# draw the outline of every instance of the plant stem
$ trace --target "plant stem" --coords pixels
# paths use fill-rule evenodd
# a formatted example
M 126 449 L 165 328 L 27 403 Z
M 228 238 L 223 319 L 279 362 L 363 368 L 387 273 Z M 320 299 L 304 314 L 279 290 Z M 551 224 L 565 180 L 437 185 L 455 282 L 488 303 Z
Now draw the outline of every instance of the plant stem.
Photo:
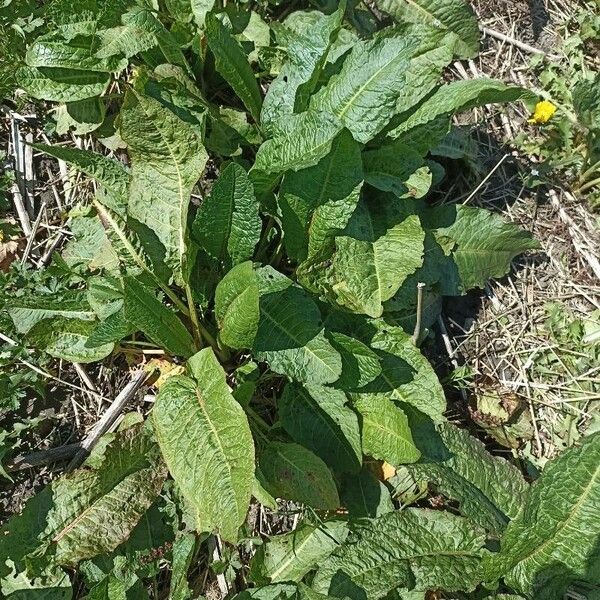
M 423 302 L 423 291 L 425 287 L 426 283 L 419 282 L 417 285 L 417 305 L 416 320 L 414 332 L 412 338 L 413 342 L 416 346 L 421 333 L 422 322 Z
M 186 284 L 185 289 L 189 312 L 190 319 L 192 324 L 192 331 L 195 344 L 198 351 L 202 348 L 202 341 L 201 328 L 196 309 L 194 302 L 193 295 L 189 284 Z
M 582 193 L 598 185 L 600 185 L 600 177 L 598 178 L 590 181 L 586 183 L 579 188 L 579 192 Z
M 600 161 L 598 161 L 581 174 L 579 180 L 582 184 L 586 182 L 586 180 L 600 170 Z

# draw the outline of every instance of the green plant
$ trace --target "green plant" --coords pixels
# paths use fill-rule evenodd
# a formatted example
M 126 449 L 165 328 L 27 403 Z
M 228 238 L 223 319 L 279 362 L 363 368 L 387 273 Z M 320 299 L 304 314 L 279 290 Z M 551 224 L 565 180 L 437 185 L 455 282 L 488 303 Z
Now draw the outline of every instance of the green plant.
M 539 132 L 528 130 L 517 139 L 526 151 L 542 159 L 536 178 L 545 181 L 552 174 L 558 173 L 568 178 L 573 189 L 587 198 L 592 207 L 597 207 L 600 200 L 599 192 L 600 178 L 600 80 L 597 57 L 600 40 L 600 18 L 590 3 L 585 3 L 561 27 L 562 42 L 560 48 L 564 56 L 560 61 L 549 62 L 537 57 L 532 60 L 542 86 L 541 95 L 556 106 L 557 114 L 532 120 L 542 125 Z
M 55 294 L 33 290 L 4 304 L 22 343 L 50 356 L 77 363 L 96 362 L 141 342 L 161 348 L 186 369 L 163 383 L 148 421 L 128 417 L 117 432 L 105 435 L 81 469 L 53 481 L 0 530 L 0 580 L 4 596 L 17 598 L 31 590 L 49 597 L 71 597 L 69 570 L 77 567 L 91 598 L 143 597 L 163 558 L 171 565 L 170 598 L 193 598 L 199 592 L 187 578 L 191 565 L 216 542 L 251 547 L 246 521 L 250 498 L 275 509 L 279 498 L 306 506 L 299 529 L 267 540 L 244 570 L 235 555 L 212 568 L 226 574 L 237 565 L 249 583 L 237 598 L 423 598 L 429 589 L 492 598 L 506 586 L 527 596 L 555 598 L 576 579 L 593 583 L 597 573 L 600 435 L 591 436 L 556 460 L 531 487 L 511 463 L 491 455 L 472 435 L 445 421 L 445 395 L 431 365 L 412 341 L 439 316 L 442 296 L 457 296 L 507 272 L 514 256 L 539 246 L 530 234 L 482 209 L 452 204 L 432 206 L 424 198 L 444 172 L 428 155 L 449 133 L 453 114 L 478 105 L 528 98 L 527 91 L 485 78 L 440 85 L 441 71 L 455 58 L 477 54 L 477 23 L 471 10 L 460 1 L 376 2 L 390 16 L 381 24 L 356 2 L 318 3 L 325 11 L 294 10 L 296 3 L 259 3 L 253 12 L 244 2 L 192 2 L 193 14 L 179 2 L 167 2 L 164 10 L 131 3 L 89 1 L 80 13 L 58 0 L 48 7 L 57 29 L 31 42 L 18 80 L 31 96 L 63 105 L 75 123 L 112 147 L 126 147 L 127 165 L 104 154 L 58 145 L 35 144 L 36 149 L 67 162 L 97 182 L 94 200 L 72 213 L 72 237 L 57 261 L 73 278 Z M 449 502 L 447 510 L 401 506 L 369 467 L 383 462 L 406 469 L 406 476 L 432 484 Z M 189 202 L 193 193 L 202 196 L 199 208 Z M 214 176 L 202 177 L 209 162 Z

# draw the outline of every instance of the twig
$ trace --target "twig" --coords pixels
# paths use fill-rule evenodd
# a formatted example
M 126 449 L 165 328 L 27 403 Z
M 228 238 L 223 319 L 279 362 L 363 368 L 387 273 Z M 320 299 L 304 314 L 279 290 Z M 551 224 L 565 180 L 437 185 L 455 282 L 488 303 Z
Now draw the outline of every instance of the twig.
M 46 206 L 46 202 L 44 201 L 41 206 L 28 238 L 26 247 L 21 258 L 21 265 L 24 265 L 28 259 L 32 249 L 36 234 L 41 222 L 42 217 L 44 213 Z
M 547 52 L 499 32 L 486 27 L 482 27 L 482 31 L 484 34 L 514 46 L 526 52 L 543 56 L 549 60 L 553 61 L 557 61 L 561 59 L 561 56 L 547 53 Z
M 23 359 L 18 359 L 18 362 L 44 377 L 52 380 L 65 386 L 78 391 L 91 394 L 101 400 L 107 400 L 100 394 L 86 389 L 71 383 L 53 375 L 51 373 L 47 372 L 28 361 Z M 0 332 L 0 340 L 1 340 L 13 346 L 17 346 L 18 345 L 16 341 Z
M 81 364 L 77 363 L 72 363 L 79 376 L 87 388 L 92 391 L 97 393 L 99 391 L 95 385 L 91 380 L 85 369 Z
M 417 345 L 421 332 L 422 324 L 423 302 L 423 297 L 424 289 L 426 284 L 421 282 L 417 283 L 417 304 L 416 321 L 414 330 L 412 338 L 413 344 Z
M 138 371 L 131 380 L 114 400 L 81 444 L 80 448 L 68 466 L 66 471 L 70 471 L 78 467 L 88 455 L 102 435 L 108 431 L 114 423 L 127 403 L 135 394 L 149 377 L 149 373 L 145 371 Z
M 212 535 L 209 539 L 209 544 L 213 546 L 212 553 L 212 558 L 213 562 L 217 561 L 221 561 L 221 551 L 222 543 L 218 535 Z M 221 593 L 222 599 L 229 595 L 230 589 L 226 579 L 223 573 L 216 573 L 216 577 L 218 586 Z
M 594 252 L 588 252 L 585 246 L 591 246 L 579 227 L 567 213 L 562 206 L 555 190 L 550 190 L 549 195 L 552 207 L 558 212 L 559 217 L 567 227 L 575 248 L 580 255 L 587 263 L 597 278 L 600 279 L 600 262 Z
M 81 446 L 77 443 L 73 443 L 46 450 L 40 451 L 25 455 L 20 455 L 9 461 L 7 467 L 7 471 L 15 471 L 47 465 L 52 463 L 70 459 L 77 453 Z
M 475 189 L 466 199 L 462 204 L 465 205 L 469 203 L 469 202 L 487 182 L 509 156 L 509 154 L 505 154 L 500 160 Z
M 452 346 L 445 324 L 441 315 L 439 315 L 437 321 L 438 325 L 447 354 L 451 363 L 455 369 L 459 368 L 459 364 L 455 357 L 455 352 Z M 467 402 L 468 398 L 467 394 L 464 388 L 460 387 L 459 390 L 463 399 L 463 401 Z

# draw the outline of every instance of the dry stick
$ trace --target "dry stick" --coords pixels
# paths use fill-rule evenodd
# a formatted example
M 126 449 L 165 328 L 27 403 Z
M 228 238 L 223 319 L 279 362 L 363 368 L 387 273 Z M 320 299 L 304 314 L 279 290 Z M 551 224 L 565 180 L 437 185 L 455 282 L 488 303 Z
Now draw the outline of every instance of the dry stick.
M 462 204 L 465 205 L 469 203 L 469 202 L 487 182 L 509 156 L 509 154 L 505 154 L 500 160 L 475 189 L 466 199 Z
M 560 60 L 561 56 L 548 53 L 540 49 L 499 32 L 482 26 L 482 31 L 484 34 L 512 45 L 522 50 L 533 54 L 537 54 L 543 56 L 549 60 L 556 61 Z
M 27 238 L 31 233 L 31 223 L 30 218 L 25 206 L 24 199 L 24 188 L 18 184 L 21 177 L 20 171 L 22 163 L 21 157 L 22 153 L 18 128 L 14 117 L 11 112 L 10 116 L 11 120 L 11 141 L 15 172 L 17 176 L 17 181 L 13 184 L 12 189 L 13 200 L 23 233 Z
M 65 445 L 58 447 L 40 451 L 25 455 L 20 455 L 9 461 L 7 467 L 7 471 L 16 471 L 43 466 L 56 462 L 67 460 L 71 459 L 77 452 L 80 448 L 80 443 L 74 443 Z
M 33 142 L 33 135 L 29 132 L 25 137 L 25 141 L 26 143 L 23 148 L 23 160 L 24 186 L 26 194 L 26 205 L 30 218 L 33 218 L 35 214 L 34 199 L 34 179 L 35 175 L 33 165 L 33 149 L 31 145 Z
M 36 234 L 41 222 L 42 217 L 46 208 L 46 202 L 44 201 L 41 206 L 28 238 L 27 244 L 23 254 L 21 258 L 21 265 L 23 265 L 27 262 L 30 253 L 32 249 Z
M 79 376 L 85 385 L 89 390 L 97 393 L 98 389 L 97 388 L 90 378 L 85 369 L 81 364 L 77 363 L 72 363 Z
M 222 560 L 221 552 L 222 544 L 220 536 L 216 535 L 212 535 L 209 539 L 209 547 L 213 546 L 212 552 L 212 556 L 213 562 Z M 216 573 L 217 582 L 218 586 L 223 599 L 228 595 L 230 591 L 228 583 L 223 573 Z
M 413 344 L 417 345 L 418 340 L 420 336 L 422 324 L 423 302 L 423 297 L 424 289 L 426 284 L 421 282 L 417 283 L 417 304 L 416 321 L 414 330 L 412 338 Z
M 594 254 L 587 251 L 585 247 L 589 242 L 579 227 L 561 205 L 559 198 L 555 190 L 550 190 L 549 193 L 552 207 L 557 211 L 561 220 L 567 227 L 575 248 L 577 251 L 588 264 L 598 279 L 600 279 L 600 262 Z
M 439 315 L 437 321 L 444 344 L 447 353 L 451 363 L 455 369 L 459 368 L 459 364 L 455 357 L 455 352 L 452 346 L 445 324 L 441 315 Z M 460 387 L 459 389 L 464 402 L 468 402 L 468 398 L 467 394 L 464 388 Z
M 66 470 L 70 471 L 78 467 L 88 455 L 102 435 L 108 431 L 115 422 L 126 404 L 142 386 L 148 378 L 150 374 L 143 370 L 137 372 L 133 377 L 129 383 L 125 386 L 80 445 L 80 448 L 68 466 Z

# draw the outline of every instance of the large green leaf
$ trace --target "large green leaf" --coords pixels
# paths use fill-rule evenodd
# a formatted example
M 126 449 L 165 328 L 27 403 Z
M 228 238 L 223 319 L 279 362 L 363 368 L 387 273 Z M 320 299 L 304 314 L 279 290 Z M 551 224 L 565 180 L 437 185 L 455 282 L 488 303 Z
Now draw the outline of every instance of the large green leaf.
M 389 399 L 380 395 L 367 395 L 356 399 L 352 404 L 361 417 L 362 441 L 363 452 L 377 459 L 383 460 L 396 466 L 417 461 L 421 455 L 413 440 L 408 420 L 404 412 Z
M 455 36 L 456 52 L 460 58 L 472 58 L 477 55 L 479 48 L 479 29 L 476 16 L 472 8 L 463 0 L 376 0 L 377 6 L 388 13 L 401 22 L 408 22 L 418 24 L 426 24 L 449 32 Z
M 157 298 L 153 290 L 147 288 L 144 284 L 134 277 L 129 276 L 124 279 L 124 290 L 125 294 L 124 315 L 126 321 L 132 324 L 144 333 L 148 338 L 171 354 L 187 358 L 194 353 L 194 343 L 190 333 L 172 309 L 167 306 Z
M 410 586 L 415 589 L 472 590 L 478 582 L 484 535 L 463 518 L 448 513 L 422 509 L 407 509 L 389 513 L 358 527 L 352 538 L 324 562 L 314 578 L 313 587 L 316 591 L 336 597 L 345 597 L 358 600 L 366 598 L 377 600 L 396 588 Z
M 304 387 L 296 383 L 291 383 L 286 386 L 278 403 L 278 411 L 281 422 L 284 428 L 294 440 L 313 451 L 336 471 L 356 473 L 361 468 L 362 457 L 359 425 L 357 416 L 346 404 L 347 400 L 343 392 L 330 388 L 308 384 Z
M 399 33 L 382 32 L 373 39 L 357 42 L 344 62 L 341 72 L 333 76 L 327 85 L 314 96 L 310 104 L 311 109 L 331 112 L 350 130 L 357 141 L 366 143 L 384 128 L 395 114 L 411 107 L 430 91 L 437 82 L 443 68 L 451 59 L 451 53 L 444 49 L 444 37 L 426 28 L 424 30 Z M 418 64 L 423 69 L 416 69 Z
M 22 334 L 28 333 L 34 325 L 43 320 L 55 317 L 61 317 L 69 319 L 79 319 L 83 321 L 93 321 L 97 317 L 84 297 L 79 293 L 71 293 L 58 296 L 50 295 L 39 295 L 30 297 L 26 296 L 8 301 L 5 307 L 13 322 L 16 330 Z
M 310 571 L 316 568 L 339 546 L 344 542 L 348 534 L 348 525 L 343 521 L 327 521 L 322 524 L 316 525 L 306 523 L 289 533 L 271 537 L 266 544 L 260 546 L 251 563 L 250 575 L 254 582 L 261 584 L 272 582 L 299 581 Z
M 198 125 L 182 119 L 165 104 L 131 87 L 126 93 L 121 113 L 121 135 L 127 143 L 132 166 L 128 208 L 129 214 L 154 232 L 165 249 L 165 263 L 172 269 L 177 282 L 182 285 L 187 279 L 191 267 L 188 252 L 187 216 L 191 193 L 202 173 L 207 160 Z
M 328 154 L 321 159 L 315 166 L 286 174 L 280 187 L 279 198 L 285 246 L 289 257 L 298 261 L 302 261 L 323 251 L 331 241 L 334 235 L 342 230 L 347 224 L 357 205 L 362 185 L 362 169 L 359 145 L 353 139 L 348 131 L 343 131 L 335 139 Z
M 335 249 L 332 256 L 325 255 L 302 265 L 298 272 L 299 281 L 313 291 L 318 292 L 327 299 L 354 312 L 379 318 L 383 313 L 383 303 L 393 297 L 405 279 L 423 264 L 423 246 L 425 234 L 417 217 L 396 218 L 387 214 L 387 209 L 374 202 L 360 202 L 343 235 L 334 237 Z
M 584 439 L 580 446 L 568 449 L 563 455 L 548 464 L 540 477 L 533 485 L 521 512 L 509 525 L 502 539 L 501 551 L 486 558 L 485 573 L 487 581 L 494 581 L 503 576 L 508 584 L 518 590 L 541 599 L 560 598 L 569 584 L 577 580 L 597 584 L 600 571 L 600 557 L 598 546 L 600 535 L 598 516 L 600 512 L 600 433 L 595 433 Z
M 114 344 L 110 342 L 93 347 L 89 347 L 87 342 L 94 330 L 96 325 L 93 321 L 74 318 L 55 317 L 55 318 L 41 320 L 28 332 L 27 337 L 28 341 L 38 348 L 57 358 L 72 362 L 87 363 L 99 361 L 107 357 L 114 350 Z
M 371 396 L 380 396 L 390 399 L 404 410 L 410 405 L 436 422 L 443 420 L 443 413 L 446 407 L 444 392 L 436 374 L 431 365 L 414 344 L 410 336 L 399 327 L 391 325 L 381 319 L 368 319 L 358 316 L 352 316 L 342 313 L 332 313 L 326 323 L 327 328 L 333 331 L 339 331 L 347 335 L 351 334 L 369 346 L 379 358 L 381 373 L 365 385 L 351 392 L 351 399 L 367 398 Z
M 350 517 L 354 519 L 366 517 L 375 518 L 394 510 L 394 505 L 389 491 L 385 484 L 378 479 L 369 469 L 367 465 L 365 464 L 359 474 L 346 475 L 343 479 L 341 496 L 343 504 L 347 509 Z
M 214 13 L 208 13 L 206 17 L 206 32 L 208 44 L 215 57 L 216 67 L 219 72 L 234 90 L 251 114 L 255 121 L 259 122 L 262 103 L 262 99 L 258 85 L 247 57 L 239 43 L 228 29 Z
M 456 264 L 461 282 L 463 292 L 476 287 L 483 288 L 488 279 L 503 276 L 509 271 L 511 260 L 525 251 L 540 248 L 539 244 L 530 233 L 511 223 L 506 222 L 502 217 L 484 209 L 459 205 L 445 205 L 428 210 L 423 213 L 422 224 L 427 229 L 433 229 L 437 241 L 441 247 L 452 252 L 452 259 Z
M 314 90 L 321 74 L 330 48 L 341 26 L 346 6 L 346 0 L 342 0 L 336 10 L 329 16 L 316 11 L 316 21 L 309 30 L 304 33 L 288 34 L 291 38 L 287 46 L 287 54 L 288 60 L 282 68 L 279 74 L 271 83 L 262 108 L 261 119 L 263 125 L 268 125 L 284 115 L 302 111 L 306 109 L 309 96 Z
M 267 362 L 273 371 L 300 381 L 322 384 L 336 381 L 342 373 L 341 356 L 325 337 L 319 309 L 310 296 L 288 278 L 270 267 L 265 267 L 253 272 L 250 263 L 243 263 L 228 273 L 219 284 L 216 295 L 216 313 L 221 329 L 221 338 L 234 348 L 250 348 L 259 360 Z
M 102 94 L 108 86 L 110 81 L 110 74 L 102 72 L 43 67 L 39 68 L 23 66 L 19 68 L 16 73 L 17 82 L 28 94 L 37 99 L 60 102 L 72 102 L 89 98 Z
M 254 478 L 254 446 L 248 422 L 242 408 L 233 397 L 226 381 L 225 374 L 211 348 L 206 348 L 190 359 L 190 367 L 196 381 L 184 376 L 178 376 L 168 379 L 161 389 L 152 412 L 152 419 L 161 450 L 170 472 L 195 513 L 196 527 L 199 532 L 218 532 L 226 541 L 237 542 L 237 533 L 246 516 Z
M 127 539 L 139 520 L 159 494 L 167 472 L 159 461 L 158 450 L 150 435 L 139 426 L 133 426 L 115 434 L 108 434 L 81 469 L 55 481 L 27 504 L 22 514 L 9 520 L 0 533 L 0 556 L 18 563 L 34 552 L 49 550 L 56 564 L 73 566 L 82 560 L 110 552 Z
M 335 349 L 340 353 L 342 361 L 342 373 L 339 379 L 333 383 L 333 387 L 347 392 L 356 390 L 366 385 L 371 382 L 381 374 L 382 370 L 379 357 L 374 351 L 361 341 L 357 339 L 338 332 L 328 332 L 327 336 Z
M 429 149 L 437 145 L 446 135 L 450 129 L 451 118 L 455 113 L 488 104 L 497 103 L 513 102 L 531 95 L 528 91 L 520 87 L 507 85 L 499 81 L 483 78 L 457 81 L 441 86 L 411 113 L 400 115 L 401 123 L 388 133 L 388 137 L 397 138 L 401 136 L 406 138 L 413 129 L 417 133 L 412 141 L 425 153 Z
M 309 450 L 295 443 L 271 442 L 260 455 L 260 471 L 264 479 L 264 486 L 273 496 L 306 504 L 314 508 L 324 510 L 336 510 L 340 504 L 338 493 L 330 471 L 322 460 Z
M 130 181 L 130 176 L 126 166 L 115 160 L 106 157 L 98 153 L 83 149 L 39 144 L 33 144 L 34 148 L 58 159 L 73 165 L 86 175 L 94 179 L 112 193 L 119 202 L 118 206 L 110 206 L 120 214 L 124 214 L 128 188 Z
M 468 432 L 448 423 L 440 425 L 438 429 L 441 439 L 452 455 L 446 460 L 438 462 L 428 461 L 417 463 L 408 467 L 415 479 L 423 479 L 434 483 L 437 489 L 446 496 L 460 502 L 460 510 L 474 522 L 495 533 L 501 532 L 511 520 L 516 518 L 524 504 L 528 486 L 518 469 L 506 460 L 493 456 L 487 452 L 483 444 L 473 437 Z
M 110 272 L 118 270 L 119 266 L 119 258 L 114 250 L 100 219 L 98 215 L 93 213 L 88 215 L 73 215 L 71 222 L 71 232 L 72 236 L 65 245 L 61 253 L 63 259 L 67 265 L 77 271 L 93 271 L 104 269 Z
M 79 36 L 68 41 L 52 33 L 41 37 L 28 47 L 25 59 L 27 64 L 31 67 L 47 67 L 60 68 L 72 70 L 105 72 L 109 73 L 123 70 L 127 65 L 127 60 L 117 56 L 102 58 L 97 56 L 96 52 L 99 47 L 100 39 L 93 36 Z
M 256 245 L 259 241 L 262 225 L 259 213 L 259 204 L 254 194 L 253 186 L 245 170 L 235 163 L 231 163 L 222 172 L 214 184 L 210 194 L 202 203 L 197 212 L 193 226 L 193 237 L 201 247 L 201 251 L 206 254 L 210 262 L 218 266 L 222 265 L 227 269 L 252 257 Z
M 315 165 L 330 152 L 334 138 L 342 129 L 341 121 L 330 113 L 310 110 L 296 115 L 288 115 L 278 120 L 272 136 L 261 145 L 257 153 L 253 170 L 255 177 L 259 174 L 264 173 L 278 176 L 289 170 L 297 171 Z

